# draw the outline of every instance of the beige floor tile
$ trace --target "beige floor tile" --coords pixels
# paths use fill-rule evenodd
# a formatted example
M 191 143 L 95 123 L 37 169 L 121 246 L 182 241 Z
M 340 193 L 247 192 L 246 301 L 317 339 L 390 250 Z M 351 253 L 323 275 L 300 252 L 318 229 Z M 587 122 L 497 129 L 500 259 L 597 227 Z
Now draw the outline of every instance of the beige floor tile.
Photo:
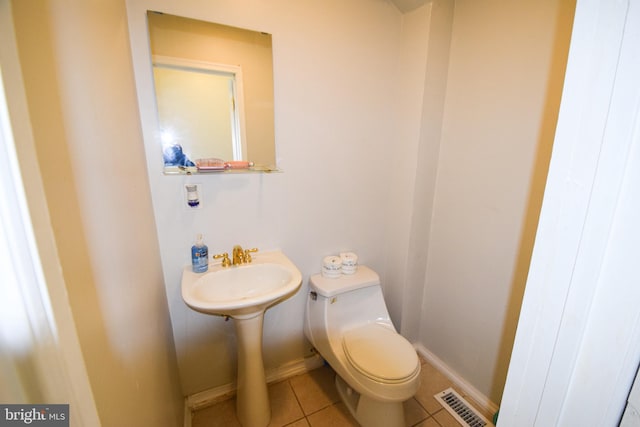
M 297 424 L 291 424 L 301 420 L 304 422 L 296 425 L 302 426 L 307 426 L 302 410 L 294 394 L 288 381 L 283 381 L 269 386 L 269 395 L 271 410 L 271 420 L 268 427 L 282 427 L 286 425 L 295 425 Z M 210 407 L 204 408 L 195 412 L 192 418 L 192 427 L 241 427 L 236 415 L 236 402 L 235 397 L 218 403 Z
M 415 398 L 413 398 L 403 403 L 404 408 L 405 420 L 406 427 L 413 426 L 429 417 L 429 415 L 424 409 L 418 402 Z
M 201 409 L 195 412 L 192 417 L 192 427 L 240 427 L 240 424 L 236 416 L 236 402 L 235 397 L 218 403 L 212 406 Z
M 418 354 L 418 358 L 421 364 L 428 363 L 427 361 L 428 360 L 424 358 L 424 356 L 419 353 Z
M 303 418 L 291 424 L 287 424 L 285 427 L 310 427 L 310 426 L 306 418 Z
M 421 365 L 421 374 L 420 372 L 421 381 L 420 386 L 414 398 L 427 410 L 429 414 L 433 414 L 443 408 L 433 396 L 437 393 L 451 387 L 455 388 L 452 382 L 429 363 L 427 361 Z
M 335 374 L 329 366 L 323 367 L 268 386 L 272 413 L 272 417 L 269 427 L 357 427 L 357 423 L 339 397 L 334 382 Z M 415 397 L 404 403 L 406 423 L 407 427 L 460 427 L 454 418 L 434 399 L 433 395 L 450 387 L 454 388 L 453 383 L 426 361 L 422 360 L 421 385 Z M 192 418 L 192 427 L 239 427 L 240 425 L 235 414 L 235 399 L 233 398 L 195 412 Z M 481 406 L 456 389 L 469 403 L 479 410 Z M 481 413 L 490 420 L 494 414 Z
M 307 417 L 311 427 L 359 427 L 359 425 L 349 412 L 349 411 L 343 403 L 337 403 L 312 414 Z
M 430 418 L 429 418 L 419 424 L 418 424 L 414 427 L 441 427 L 432 417 Z
M 290 379 L 290 383 L 304 413 L 308 415 L 339 401 L 340 399 L 334 383 L 335 374 L 331 368 L 327 366 L 322 367 L 314 370 L 297 376 Z
M 271 416 L 270 427 L 282 427 L 305 417 L 288 380 L 269 385 L 269 394 L 271 410 Z
M 442 427 L 460 427 L 460 423 L 446 410 L 442 409 L 432 416 Z

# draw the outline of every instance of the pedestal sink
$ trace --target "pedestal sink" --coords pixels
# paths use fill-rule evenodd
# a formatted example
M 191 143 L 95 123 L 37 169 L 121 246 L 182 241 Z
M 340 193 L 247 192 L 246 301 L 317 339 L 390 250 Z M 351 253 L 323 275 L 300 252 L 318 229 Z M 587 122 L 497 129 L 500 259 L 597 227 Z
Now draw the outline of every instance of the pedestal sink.
M 208 273 L 194 273 L 189 266 L 184 268 L 181 285 L 183 299 L 188 306 L 195 310 L 203 313 L 230 317 L 234 319 L 237 337 L 238 352 L 237 399 L 237 416 L 243 427 L 264 427 L 268 425 L 271 416 L 262 356 L 262 334 L 264 313 L 267 308 L 293 295 L 301 286 L 301 272 L 280 250 L 255 254 L 251 263 L 236 266 L 224 267 L 220 264 L 210 264 Z

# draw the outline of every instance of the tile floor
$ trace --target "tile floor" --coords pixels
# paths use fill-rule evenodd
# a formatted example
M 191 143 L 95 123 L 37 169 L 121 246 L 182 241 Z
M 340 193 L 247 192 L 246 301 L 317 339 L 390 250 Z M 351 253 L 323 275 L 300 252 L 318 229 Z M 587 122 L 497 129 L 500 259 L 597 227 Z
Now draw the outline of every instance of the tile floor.
M 341 401 L 334 385 L 334 372 L 330 367 L 324 366 L 318 369 L 269 385 L 269 395 L 271 404 L 272 416 L 269 427 L 322 427 L 326 426 L 337 427 L 357 427 L 358 424 Z M 424 427 L 459 427 L 459 423 L 434 399 L 433 395 L 451 386 L 477 409 L 482 409 L 441 373 L 430 364 L 422 359 L 421 372 L 421 385 L 414 398 L 405 403 L 405 415 L 407 426 Z M 192 427 L 241 427 L 235 415 L 235 398 L 232 398 L 201 409 L 192 413 Z M 491 420 L 492 415 L 480 411 L 484 416 Z

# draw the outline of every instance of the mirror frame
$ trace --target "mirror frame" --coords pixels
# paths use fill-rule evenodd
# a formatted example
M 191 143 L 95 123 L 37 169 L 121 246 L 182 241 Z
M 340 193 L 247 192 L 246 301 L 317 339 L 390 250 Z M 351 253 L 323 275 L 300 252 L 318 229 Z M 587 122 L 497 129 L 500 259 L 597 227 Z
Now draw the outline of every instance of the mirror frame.
M 164 164 L 160 131 L 160 125 L 156 106 L 153 76 L 153 59 L 149 39 L 147 11 L 160 11 L 164 13 L 202 21 L 206 21 L 261 32 L 271 33 L 263 30 L 257 30 L 245 22 L 234 22 L 221 16 L 210 16 L 216 13 L 214 9 L 206 11 L 194 10 L 198 6 L 197 2 L 175 2 L 171 0 L 126 0 L 129 40 L 142 133 L 145 149 L 148 173 L 152 174 L 173 175 L 164 171 Z M 239 173 L 264 173 L 279 172 L 276 139 L 274 133 L 274 142 L 275 164 L 249 169 L 232 169 L 212 173 L 214 174 Z M 179 174 L 212 174 L 211 172 L 200 172 L 184 171 Z

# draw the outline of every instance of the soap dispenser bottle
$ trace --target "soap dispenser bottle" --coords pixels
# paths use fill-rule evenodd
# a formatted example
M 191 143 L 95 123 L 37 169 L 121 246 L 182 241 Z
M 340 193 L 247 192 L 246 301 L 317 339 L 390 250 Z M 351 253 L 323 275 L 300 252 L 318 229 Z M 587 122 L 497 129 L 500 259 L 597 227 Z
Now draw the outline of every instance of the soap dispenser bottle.
M 202 234 L 198 234 L 196 243 L 192 246 L 191 250 L 192 262 L 192 266 L 193 272 L 198 273 L 202 273 L 208 271 L 208 248 L 203 242 Z

